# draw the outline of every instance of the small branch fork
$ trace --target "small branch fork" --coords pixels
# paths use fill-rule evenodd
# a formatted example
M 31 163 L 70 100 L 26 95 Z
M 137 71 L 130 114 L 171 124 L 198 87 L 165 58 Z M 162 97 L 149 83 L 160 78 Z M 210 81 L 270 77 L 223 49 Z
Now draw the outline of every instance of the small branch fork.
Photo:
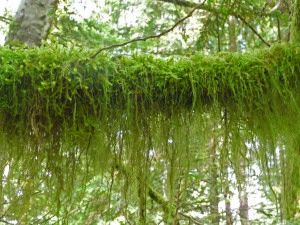
M 197 5 L 184 17 L 178 20 L 173 26 L 166 30 L 156 35 L 153 35 L 145 37 L 139 37 L 128 41 L 123 43 L 115 44 L 101 48 L 93 55 L 89 58 L 93 59 L 94 58 L 103 51 L 106 50 L 113 48 L 120 47 L 127 45 L 134 42 L 141 41 L 145 41 L 149 39 L 159 38 L 160 37 L 172 31 L 180 24 L 187 19 L 192 16 L 195 11 L 203 5 L 205 4 L 206 0 L 203 1 L 203 2 Z

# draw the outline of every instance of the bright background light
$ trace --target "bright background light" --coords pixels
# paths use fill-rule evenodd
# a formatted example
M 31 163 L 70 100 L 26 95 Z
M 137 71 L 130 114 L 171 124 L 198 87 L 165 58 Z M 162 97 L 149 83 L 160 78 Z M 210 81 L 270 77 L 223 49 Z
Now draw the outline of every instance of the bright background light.
M 14 15 L 17 10 L 19 5 L 21 1 L 22 0 L 0 0 L 0 16 L 4 16 L 6 13 L 6 11 L 10 12 Z M 4 45 L 5 39 L 5 31 L 9 30 L 8 29 L 8 24 L 4 23 L 5 22 L 0 21 L 0 45 Z

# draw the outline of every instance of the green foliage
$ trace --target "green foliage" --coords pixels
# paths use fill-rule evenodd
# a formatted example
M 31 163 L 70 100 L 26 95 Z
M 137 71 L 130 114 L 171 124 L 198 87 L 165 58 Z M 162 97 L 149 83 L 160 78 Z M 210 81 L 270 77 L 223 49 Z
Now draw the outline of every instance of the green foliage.
M 151 56 L 140 56 L 124 57 L 112 59 L 108 56 L 102 55 L 94 60 L 87 59 L 90 53 L 79 49 L 66 49 L 58 45 L 31 49 L 12 49 L 1 47 L 1 101 L 0 101 L 2 116 L 7 124 L 23 121 L 25 127 L 29 127 L 34 115 L 39 127 L 51 129 L 55 122 L 70 126 L 81 125 L 87 126 L 92 125 L 94 120 L 103 114 L 113 112 L 116 108 L 120 109 L 125 108 L 141 110 L 145 107 L 152 110 L 164 108 L 172 110 L 180 106 L 191 106 L 196 107 L 214 104 L 219 104 L 223 106 L 230 104 L 239 109 L 251 112 L 259 110 L 272 110 L 279 105 L 288 102 L 288 107 L 297 107 L 298 100 L 296 92 L 299 80 L 297 74 L 299 70 L 298 65 L 299 55 L 297 46 L 276 45 L 269 50 L 261 50 L 242 54 L 224 53 L 209 56 L 200 54 L 187 58 L 156 59 Z
M 137 42 L 91 59 L 92 49 L 158 33 L 172 26 L 176 20 L 187 14 L 197 1 L 177 1 L 173 4 L 162 1 L 143 0 L 135 1 L 93 1 L 95 6 L 89 17 L 80 17 L 72 7 L 73 1 L 64 1 L 64 7 L 59 9 L 48 43 L 39 48 L 25 48 L 19 43 L 10 44 L 11 48 L 0 46 L 0 223 L 41 224 L 108 224 L 113 221 L 123 224 L 195 224 L 214 224 L 218 216 L 224 222 L 226 216 L 224 212 L 212 210 L 216 203 L 230 202 L 235 192 L 241 192 L 243 186 L 254 188 L 251 183 L 257 180 L 263 200 L 254 209 L 259 215 L 259 219 L 251 220 L 253 224 L 279 224 L 280 220 L 289 224 L 299 224 L 300 174 L 299 76 L 300 68 L 299 45 L 275 44 L 269 49 L 250 50 L 264 45 L 254 32 L 254 28 L 268 43 L 280 42 L 287 39 L 289 32 L 290 1 L 282 1 L 279 8 L 270 13 L 277 1 L 270 1 L 208 0 L 201 10 L 197 10 L 193 18 L 181 24 L 171 33 L 159 39 Z M 237 50 L 249 49 L 243 54 L 221 52 L 213 55 L 206 55 L 196 51 L 214 52 L 231 50 L 229 43 L 233 38 L 237 43 Z M 162 59 L 147 53 L 173 57 Z M 235 18 L 232 25 L 229 21 L 229 17 Z M 197 211 L 193 218 L 190 213 Z
M 213 175 L 209 172 L 217 163 L 207 161 L 210 155 L 207 146 L 213 136 L 222 143 L 226 139 L 226 145 L 217 158 L 224 164 L 230 159 L 230 168 L 236 172 L 237 185 L 243 178 L 239 170 L 241 157 L 248 159 L 247 165 L 258 164 L 262 172 L 262 183 L 271 187 L 290 187 L 268 198 L 278 199 L 279 194 L 282 198 L 283 213 L 286 220 L 291 219 L 298 212 L 299 180 L 299 122 L 299 88 L 300 54 L 298 45 L 275 45 L 267 50 L 260 50 L 243 53 L 221 53 L 213 55 L 198 54 L 190 57 L 163 59 L 142 55 L 113 57 L 103 54 L 92 60 L 88 58 L 92 53 L 79 48 L 68 49 L 58 45 L 46 45 L 39 48 L 16 48 L 0 47 L 0 97 L 1 139 L 0 158 L 3 169 L 8 164 L 11 171 L 3 184 L 0 195 L 8 199 L 6 218 L 24 223 L 66 224 L 108 222 L 124 215 L 127 221 L 139 223 L 158 224 L 160 219 L 167 221 L 173 221 L 186 211 L 197 209 L 205 214 L 208 201 L 198 195 L 205 195 Z M 282 170 L 278 171 L 278 163 L 267 163 L 269 158 L 278 158 L 277 146 L 284 152 Z M 167 206 L 159 194 L 162 188 L 153 189 L 152 184 L 156 187 L 163 187 L 169 202 Z M 284 173 L 284 181 L 278 181 L 278 172 Z M 259 147 L 245 148 L 245 143 L 251 143 Z M 151 198 L 158 205 L 152 206 Z M 190 219 L 184 217 L 187 224 Z M 198 190 L 195 198 L 194 190 Z M 177 208 L 181 214 L 176 214 Z

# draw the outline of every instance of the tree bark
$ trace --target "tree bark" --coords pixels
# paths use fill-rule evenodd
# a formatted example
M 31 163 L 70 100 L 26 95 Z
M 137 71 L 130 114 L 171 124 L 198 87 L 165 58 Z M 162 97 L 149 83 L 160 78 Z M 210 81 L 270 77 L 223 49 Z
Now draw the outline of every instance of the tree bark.
M 244 159 L 241 159 L 240 166 L 241 178 L 238 190 L 239 192 L 239 198 L 240 204 L 239 211 L 241 222 L 242 225 L 249 225 L 249 218 L 248 203 L 247 184 L 246 173 L 247 175 L 245 163 Z
M 234 16 L 229 16 L 229 35 L 230 47 L 230 51 L 232 52 L 236 52 L 237 50 L 237 44 L 235 30 L 235 24 L 236 20 Z
M 290 42 L 293 43 L 300 43 L 300 0 L 295 0 L 292 7 L 292 16 L 291 23 L 290 38 Z
M 10 29 L 8 34 L 6 38 L 6 44 L 14 44 L 23 43 L 29 46 L 39 46 L 43 40 L 47 39 L 54 18 L 57 7 L 59 0 L 22 0 L 20 4 L 14 19 L 10 25 Z
M 229 184 L 226 184 L 225 193 L 224 192 L 225 201 L 225 205 L 226 221 L 226 225 L 233 225 L 233 222 L 231 209 L 230 196 Z M 229 183 L 228 178 L 228 174 L 227 177 L 227 183 Z
M 217 158 L 216 150 L 217 144 L 215 138 L 211 138 L 209 149 L 210 161 L 211 165 L 209 166 L 211 167 L 210 170 L 211 181 L 209 198 L 210 200 L 210 206 L 211 220 L 212 224 L 217 225 L 218 225 L 220 221 L 219 212 L 218 205 L 219 207 L 219 199 L 218 194 L 219 196 L 218 189 L 218 178 L 217 163 L 216 165 Z

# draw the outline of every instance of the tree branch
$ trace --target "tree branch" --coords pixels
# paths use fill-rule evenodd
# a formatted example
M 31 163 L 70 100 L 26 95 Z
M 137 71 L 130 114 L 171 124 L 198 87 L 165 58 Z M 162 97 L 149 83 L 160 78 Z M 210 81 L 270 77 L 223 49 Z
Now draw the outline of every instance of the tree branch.
M 218 14 L 228 15 L 232 15 L 242 20 L 253 32 L 253 33 L 269 47 L 270 47 L 270 44 L 266 41 L 264 39 L 254 28 L 251 24 L 250 24 L 243 18 L 238 14 L 235 12 L 230 10 L 222 11 L 218 9 L 212 8 L 206 5 L 200 5 L 202 6 L 198 6 L 197 9 L 201 9 L 204 10 Z M 193 7 L 196 3 L 191 2 L 183 0 L 157 0 L 159 1 L 171 3 L 181 6 L 188 7 Z M 264 13 L 264 15 L 271 15 L 275 10 L 269 13 Z
M 246 21 L 246 19 L 245 19 L 239 15 L 236 15 L 236 19 L 237 18 L 241 20 L 252 30 L 255 35 L 259 37 L 259 39 L 269 47 L 271 46 L 259 33 L 255 30 L 253 26 Z
M 197 5 L 196 3 L 183 0 L 159 0 L 157 1 L 172 3 L 176 5 L 182 6 L 185 7 L 189 7 L 191 8 L 196 6 Z M 205 6 L 203 6 L 200 8 L 197 9 L 201 9 L 205 8 L 206 11 L 209 7 Z
M 278 0 L 274 7 L 270 10 L 267 12 L 267 14 L 271 14 L 278 10 L 281 5 L 283 4 L 282 0 Z M 273 0 L 268 0 L 268 2 L 266 2 L 261 11 L 262 14 L 266 13 L 266 12 L 266 8 L 273 3 Z
M 165 213 L 169 213 L 171 211 L 175 212 L 175 207 L 174 205 L 170 205 L 168 201 L 160 194 L 156 191 L 154 189 L 151 185 L 148 184 L 147 186 L 148 190 L 147 192 L 150 198 L 154 201 L 160 205 Z M 118 171 L 127 177 L 129 177 L 129 173 L 123 164 L 117 164 L 115 167 Z M 198 225 L 202 225 L 204 223 L 201 223 L 191 216 L 183 213 L 181 212 L 178 214 L 187 219 L 191 222 Z
M 184 214 L 180 212 L 179 213 L 180 215 L 186 218 L 191 222 L 197 225 L 203 225 L 203 223 L 201 223 L 196 220 L 191 216 Z
M 1 222 L 5 224 L 15 224 L 2 219 L 0 219 L 0 223 Z
M 163 211 L 165 212 L 169 212 L 167 211 L 171 210 L 175 211 L 175 209 L 172 209 L 173 207 L 169 205 L 168 201 L 167 201 L 157 192 L 149 185 L 148 186 L 148 193 L 150 198 L 163 207 Z M 191 216 L 189 215 L 187 215 L 181 212 L 178 214 L 187 219 L 191 222 L 198 225 L 202 225 L 204 223 L 201 223 Z
M 95 58 L 98 54 L 105 50 L 113 48 L 118 47 L 124 46 L 134 42 L 141 41 L 145 41 L 149 39 L 159 38 L 160 37 L 174 30 L 177 26 L 190 17 L 191 17 L 196 10 L 205 4 L 206 0 L 203 1 L 203 2 L 197 5 L 184 17 L 180 19 L 170 28 L 164 31 L 157 35 L 153 35 L 145 37 L 139 37 L 123 43 L 115 44 L 99 49 L 95 54 L 90 57 L 91 59 Z
M 207 5 L 203 5 L 197 9 L 200 9 L 211 12 L 225 15 L 229 15 L 236 16 L 236 14 L 237 12 L 233 10 L 228 8 L 224 8 L 220 9 L 221 8 L 213 8 Z M 157 0 L 162 2 L 171 3 L 180 6 L 192 8 L 196 6 L 197 5 L 196 3 L 185 0 Z M 272 10 L 267 12 L 260 10 L 261 11 L 256 10 L 252 10 L 251 13 L 251 15 L 257 15 L 255 14 L 262 16 L 276 16 L 276 14 Z
M 263 14 L 265 12 L 267 7 L 271 4 L 272 4 L 273 0 L 268 0 L 264 5 L 261 11 Z
M 5 22 L 3 23 L 9 24 L 12 20 L 9 18 L 2 16 L 0 16 L 0 21 Z
M 278 10 L 282 3 L 281 0 L 279 0 L 276 4 L 269 12 L 270 13 L 272 13 Z

